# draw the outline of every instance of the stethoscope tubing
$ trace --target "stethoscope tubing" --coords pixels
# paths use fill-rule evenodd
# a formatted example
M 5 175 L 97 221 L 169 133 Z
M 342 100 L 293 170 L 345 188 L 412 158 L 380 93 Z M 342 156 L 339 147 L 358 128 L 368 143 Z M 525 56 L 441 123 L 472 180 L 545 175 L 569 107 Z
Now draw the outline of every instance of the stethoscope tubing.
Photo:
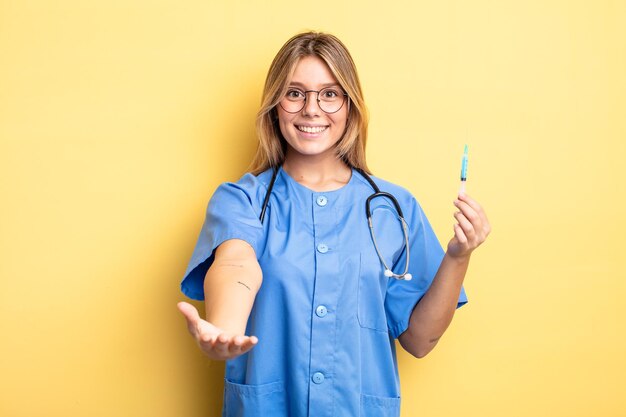
M 402 210 L 397 200 L 392 194 L 381 191 L 369 175 L 359 168 L 353 168 L 366 179 L 375 192 L 366 199 L 365 207 L 369 230 L 377 254 L 385 269 L 384 276 L 391 277 L 401 280 L 409 280 L 413 277 L 408 273 L 410 258 L 408 231 L 408 226 L 404 218 Z M 404 271 L 400 274 L 395 274 L 385 261 L 379 249 L 374 232 L 370 205 L 372 200 L 380 197 L 385 198 L 392 202 L 396 210 L 398 219 L 401 223 L 404 237 L 404 246 L 406 249 L 406 261 Z M 273 167 L 273 172 L 263 203 L 261 213 L 259 219 L 263 223 L 270 196 L 274 186 L 278 171 L 278 167 Z

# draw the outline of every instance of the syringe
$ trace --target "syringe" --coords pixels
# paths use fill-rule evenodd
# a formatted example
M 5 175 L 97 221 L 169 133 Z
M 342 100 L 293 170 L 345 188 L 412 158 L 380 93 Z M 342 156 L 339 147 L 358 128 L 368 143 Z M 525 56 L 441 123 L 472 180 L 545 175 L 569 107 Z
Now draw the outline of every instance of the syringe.
M 460 179 L 461 181 L 460 186 L 459 193 L 465 193 L 465 188 L 467 176 L 468 156 L 468 145 L 466 144 L 464 148 L 464 151 L 462 159 L 461 174 Z

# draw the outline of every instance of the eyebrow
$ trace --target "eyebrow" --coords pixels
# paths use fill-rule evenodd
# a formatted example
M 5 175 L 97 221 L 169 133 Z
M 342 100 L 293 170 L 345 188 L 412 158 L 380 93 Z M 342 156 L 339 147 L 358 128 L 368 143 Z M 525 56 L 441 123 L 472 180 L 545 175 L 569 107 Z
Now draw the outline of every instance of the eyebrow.
M 325 83 L 320 85 L 322 89 L 327 88 L 332 86 L 336 86 L 340 87 L 340 84 L 336 82 L 333 82 L 329 83 Z M 304 89 L 306 89 L 305 84 L 298 82 L 291 82 L 290 81 L 289 86 L 293 86 L 300 87 Z

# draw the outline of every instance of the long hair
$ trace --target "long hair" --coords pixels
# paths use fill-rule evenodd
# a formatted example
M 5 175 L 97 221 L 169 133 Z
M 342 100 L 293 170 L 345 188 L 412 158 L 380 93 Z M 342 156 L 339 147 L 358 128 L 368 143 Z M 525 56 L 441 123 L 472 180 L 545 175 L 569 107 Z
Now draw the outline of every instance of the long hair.
M 264 87 L 261 106 L 256 119 L 256 129 L 259 143 L 249 171 L 256 175 L 272 167 L 278 167 L 284 162 L 287 145 L 280 131 L 276 107 L 286 92 L 296 66 L 301 58 L 307 56 L 316 56 L 323 60 L 348 96 L 348 114 L 345 132 L 335 146 L 336 155 L 349 166 L 362 169 L 370 174 L 366 163 L 365 150 L 367 135 L 368 116 L 356 67 L 345 45 L 333 35 L 319 32 L 306 32 L 294 36 L 284 44 L 275 57 L 268 72 Z

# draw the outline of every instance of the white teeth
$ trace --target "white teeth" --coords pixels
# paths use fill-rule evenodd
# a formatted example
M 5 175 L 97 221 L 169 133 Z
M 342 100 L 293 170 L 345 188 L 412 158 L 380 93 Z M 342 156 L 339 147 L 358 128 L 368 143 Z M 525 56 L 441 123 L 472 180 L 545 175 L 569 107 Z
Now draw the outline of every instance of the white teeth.
M 328 127 L 324 126 L 309 127 L 307 126 L 297 126 L 297 129 L 304 132 L 309 133 L 318 133 L 323 131 Z

